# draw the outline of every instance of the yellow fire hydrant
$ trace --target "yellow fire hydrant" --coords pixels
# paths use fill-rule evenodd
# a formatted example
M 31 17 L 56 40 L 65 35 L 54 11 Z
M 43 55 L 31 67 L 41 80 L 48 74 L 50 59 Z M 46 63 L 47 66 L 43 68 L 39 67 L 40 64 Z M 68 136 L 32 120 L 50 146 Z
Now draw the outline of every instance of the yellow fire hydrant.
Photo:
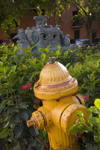
M 38 108 L 38 110 L 32 113 L 32 117 L 27 121 L 27 125 L 28 127 L 33 126 L 39 129 L 44 128 L 44 129 L 48 134 L 50 149 L 57 150 L 72 150 L 73 140 L 74 142 L 76 134 L 72 134 L 68 132 L 70 126 L 77 122 L 78 120 L 76 111 L 80 110 L 81 111 L 82 111 L 84 115 L 84 119 L 87 120 L 87 116 L 86 109 L 87 109 L 84 105 L 84 99 L 79 95 L 75 95 L 78 90 L 78 83 L 76 79 L 71 76 L 65 66 L 58 62 L 56 62 L 54 57 L 50 57 L 49 59 L 49 63 L 47 63 L 41 71 L 39 80 L 35 83 L 34 88 L 34 93 L 37 98 L 41 99 L 43 106 Z M 79 150 L 78 142 L 76 141 L 74 144 L 74 150 Z

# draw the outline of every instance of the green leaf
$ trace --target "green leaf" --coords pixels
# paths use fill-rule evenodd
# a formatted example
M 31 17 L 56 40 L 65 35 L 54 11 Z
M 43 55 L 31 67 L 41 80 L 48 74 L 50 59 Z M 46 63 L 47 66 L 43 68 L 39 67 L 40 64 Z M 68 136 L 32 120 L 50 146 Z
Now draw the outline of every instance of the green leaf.
M 65 51 L 64 56 L 64 57 L 68 57 L 68 55 L 69 51 Z
M 1 124 L 3 120 L 4 119 L 0 117 L 0 122 Z
M 67 69 L 70 65 L 70 64 L 69 62 L 66 66 Z
M 90 76 L 90 80 L 92 83 L 95 79 L 95 77 L 94 73 L 91 73 Z
M 23 131 L 23 126 L 21 122 L 21 125 L 16 126 L 14 129 L 14 134 L 16 138 L 19 138 L 21 135 Z
M 100 135 L 98 134 L 96 135 L 95 133 L 94 138 L 95 143 L 96 142 L 100 142 Z
M 2 72 L 3 74 L 4 70 L 4 69 L 1 65 L 0 68 L 0 74 Z
M 45 50 L 43 48 L 39 48 L 38 50 L 39 52 L 43 52 Z
M 44 49 L 44 52 L 48 53 L 50 48 L 50 44 L 49 46 L 46 46 L 48 47 Z
M 88 116 L 88 121 L 91 127 L 93 127 L 93 125 L 91 121 L 92 114 L 90 113 Z
M 57 56 L 61 55 L 61 54 L 60 50 L 57 50 L 54 55 L 55 56 Z
M 60 50 L 61 48 L 61 46 L 59 45 L 57 45 L 57 49 Z
M 32 127 L 30 127 L 29 130 L 32 136 L 35 137 L 37 136 L 34 128 Z
M 36 64 L 36 62 L 37 58 L 35 58 L 37 57 L 33 58 L 33 59 L 32 63 L 34 67 Z
M 96 126 L 97 128 L 100 123 L 100 118 L 94 117 L 90 117 L 89 119 L 89 123 L 90 123 L 95 126 Z
M 95 88 L 95 84 L 99 82 L 100 80 L 100 79 L 98 79 L 94 81 L 93 84 L 94 89 Z
M 27 66 L 23 64 L 22 67 L 22 68 L 26 70 L 27 68 Z
M 15 72 L 17 66 L 15 65 L 11 67 L 12 72 Z
M 91 132 L 91 128 L 84 124 L 80 124 L 77 126 L 73 125 L 75 126 L 73 128 L 69 128 L 69 132 L 72 133 L 74 133 L 85 132 L 83 131 L 87 132 Z
M 19 114 L 15 114 L 13 117 L 12 121 L 15 123 L 20 123 L 20 119 Z
M 4 74 L 6 74 L 6 73 L 9 68 L 7 65 L 5 68 L 4 66 Z
M 84 123 L 85 121 L 83 116 L 84 116 L 82 112 L 80 111 L 76 111 L 77 115 L 78 113 L 78 118 L 81 123 Z
M 45 61 L 46 57 L 46 55 L 47 54 L 43 53 L 41 55 L 41 60 L 44 61 Z
M 4 126 L 4 128 L 7 128 L 8 127 L 10 122 L 8 121 Z
M 86 112 L 91 113 L 98 113 L 98 109 L 94 106 L 92 106 L 86 110 Z
M 18 47 L 16 45 L 14 48 L 14 54 L 16 55 L 18 51 Z
M 94 104 L 99 110 L 100 108 L 100 99 L 98 98 L 99 99 L 95 99 Z
M 0 66 L 3 66 L 3 62 L 1 60 L 0 62 Z
M 28 119 L 28 115 L 26 111 L 25 110 L 21 110 L 20 115 L 19 113 L 19 117 L 25 120 L 26 122 Z
M 9 129 L 8 128 L 4 128 L 0 133 L 0 138 L 6 138 L 9 134 Z

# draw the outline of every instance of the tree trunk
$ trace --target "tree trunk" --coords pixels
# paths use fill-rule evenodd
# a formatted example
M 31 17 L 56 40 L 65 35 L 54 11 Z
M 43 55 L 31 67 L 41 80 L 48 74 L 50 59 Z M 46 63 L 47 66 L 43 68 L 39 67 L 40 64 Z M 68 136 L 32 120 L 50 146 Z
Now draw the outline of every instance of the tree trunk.
M 87 28 L 87 40 L 88 38 L 90 42 L 90 29 Z
M 92 23 L 89 19 L 88 22 L 86 24 L 87 36 L 87 40 L 88 38 L 90 42 L 90 35 L 92 24 Z

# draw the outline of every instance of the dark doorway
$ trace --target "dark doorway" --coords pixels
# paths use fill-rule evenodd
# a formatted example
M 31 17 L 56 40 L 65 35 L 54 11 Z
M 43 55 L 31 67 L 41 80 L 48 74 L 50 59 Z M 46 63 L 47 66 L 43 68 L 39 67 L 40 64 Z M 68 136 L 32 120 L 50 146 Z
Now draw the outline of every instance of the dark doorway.
M 79 39 L 79 30 L 74 30 L 74 39 Z

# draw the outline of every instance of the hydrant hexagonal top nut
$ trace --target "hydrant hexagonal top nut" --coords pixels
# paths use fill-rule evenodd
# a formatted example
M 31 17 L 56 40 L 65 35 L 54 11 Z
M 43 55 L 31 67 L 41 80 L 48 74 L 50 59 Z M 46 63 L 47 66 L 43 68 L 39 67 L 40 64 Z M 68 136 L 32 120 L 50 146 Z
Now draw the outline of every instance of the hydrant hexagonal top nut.
M 49 57 L 49 64 L 54 64 L 55 62 L 55 57 Z

